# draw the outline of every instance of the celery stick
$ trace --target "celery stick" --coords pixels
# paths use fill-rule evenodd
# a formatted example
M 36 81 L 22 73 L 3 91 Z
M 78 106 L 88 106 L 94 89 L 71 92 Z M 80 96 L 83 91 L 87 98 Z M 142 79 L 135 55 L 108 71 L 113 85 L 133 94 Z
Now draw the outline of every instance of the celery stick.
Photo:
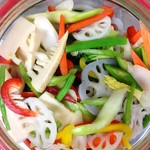
M 34 20 L 36 16 L 42 15 L 47 17 L 52 23 L 59 23 L 60 21 L 60 17 L 62 14 L 65 18 L 65 23 L 72 23 L 88 18 L 96 15 L 97 14 L 102 12 L 104 10 L 102 9 L 96 9 L 86 12 L 69 11 L 65 10 L 60 10 L 49 12 L 39 13 L 31 15 L 26 17 L 29 21 L 33 21 Z
M 95 120 L 90 124 L 78 126 L 74 128 L 73 127 L 72 133 L 75 135 L 87 135 L 97 133 L 104 127 L 110 124 L 112 120 L 113 120 L 120 110 L 121 110 L 123 101 L 127 92 L 127 89 L 122 89 L 120 90 L 114 91 L 105 103 Z

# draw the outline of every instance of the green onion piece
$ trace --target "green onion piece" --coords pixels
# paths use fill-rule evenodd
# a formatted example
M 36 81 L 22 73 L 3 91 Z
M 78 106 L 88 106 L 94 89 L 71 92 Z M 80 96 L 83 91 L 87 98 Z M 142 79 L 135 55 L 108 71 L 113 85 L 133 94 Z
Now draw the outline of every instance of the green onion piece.
M 7 117 L 6 108 L 1 96 L 0 94 L 0 108 L 4 122 L 5 125 L 7 130 L 10 130 L 10 127 L 9 122 Z M 0 68 L 0 89 L 5 81 L 5 74 L 6 66 L 1 65 Z
M 132 84 L 130 88 L 130 91 L 128 95 L 127 100 L 125 111 L 125 112 L 122 119 L 123 122 L 129 125 L 131 120 L 131 111 L 132 103 L 134 95 L 134 93 L 136 85 L 134 84 Z
M 19 65 L 19 68 L 22 75 L 25 82 L 35 94 L 38 98 L 41 94 L 40 92 L 39 94 L 38 90 L 37 92 L 33 86 L 32 86 L 30 77 L 27 75 L 27 72 L 25 68 L 21 62 Z
M 97 39 L 86 41 L 81 41 L 75 42 L 75 43 L 70 45 L 66 47 L 66 51 L 68 52 L 72 52 L 80 50 L 84 50 L 92 48 L 97 48 L 105 46 L 111 47 L 109 46 L 124 45 L 127 43 L 127 39 L 126 37 L 122 37 L 118 36 L 116 37 L 108 37 Z
M 59 101 L 61 101 L 68 92 L 68 91 L 72 85 L 75 79 L 75 75 L 74 74 L 70 74 L 64 85 L 56 96 L 56 99 Z

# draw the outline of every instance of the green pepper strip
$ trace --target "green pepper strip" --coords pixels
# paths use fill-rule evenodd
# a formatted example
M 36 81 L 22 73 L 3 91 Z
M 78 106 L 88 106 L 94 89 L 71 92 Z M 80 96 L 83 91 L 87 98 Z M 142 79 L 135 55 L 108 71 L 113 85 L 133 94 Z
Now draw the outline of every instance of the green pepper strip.
M 118 37 L 108 37 L 97 39 L 86 41 L 81 41 L 75 42 L 75 43 L 70 45 L 66 47 L 66 51 L 68 52 L 72 52 L 80 50 L 84 50 L 92 48 L 97 48 L 105 46 L 106 46 L 110 47 L 108 46 L 124 45 L 127 43 L 127 39 L 126 37 L 122 37 L 116 36 Z
M 124 70 L 115 66 L 107 64 L 104 64 L 105 69 L 107 70 L 109 74 L 117 80 L 123 83 L 125 83 L 131 86 L 133 84 L 135 84 L 137 89 L 141 91 L 143 91 L 143 90 L 140 86 L 132 76 L 131 74 Z
M 7 130 L 10 130 L 10 127 L 7 116 L 6 109 L 5 105 L 2 99 L 1 94 L 0 96 L 0 108 L 4 122 L 5 125 Z M 5 74 L 6 66 L 0 66 L 0 89 L 5 80 Z
M 68 91 L 72 85 L 75 79 L 75 75 L 74 74 L 70 74 L 64 85 L 60 90 L 58 94 L 56 95 L 56 99 L 59 101 L 61 101 L 68 92 Z
M 137 85 L 133 84 L 132 84 L 130 88 L 130 91 L 128 95 L 127 100 L 125 111 L 124 115 L 123 116 L 122 120 L 124 123 L 129 125 L 130 124 L 131 116 L 131 111 L 132 103 L 134 95 L 135 87 Z
M 27 72 L 25 68 L 21 62 L 19 65 L 19 68 L 22 75 L 25 82 L 35 94 L 38 98 L 41 94 L 42 93 L 37 92 L 33 86 L 32 86 L 30 77 L 27 75 Z

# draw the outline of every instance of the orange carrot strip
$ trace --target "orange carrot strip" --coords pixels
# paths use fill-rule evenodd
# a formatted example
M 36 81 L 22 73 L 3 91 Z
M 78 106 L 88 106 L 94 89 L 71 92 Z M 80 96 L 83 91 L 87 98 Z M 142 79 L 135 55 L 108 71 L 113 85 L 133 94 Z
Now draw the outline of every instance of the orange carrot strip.
M 60 17 L 59 33 L 59 39 L 61 39 L 65 33 L 65 18 L 62 14 Z
M 54 6 L 48 6 L 48 10 L 49 12 L 54 11 L 56 11 L 56 7 Z
M 147 68 L 147 67 L 139 57 L 134 51 L 134 50 L 131 49 L 131 54 L 133 62 L 135 65 L 139 65 L 145 68 Z
M 67 29 L 69 33 L 71 33 L 79 29 L 89 25 L 99 20 L 104 18 L 104 17 L 108 16 L 112 17 L 112 16 L 114 12 L 113 8 L 112 8 L 105 6 L 103 7 L 104 11 L 103 12 L 95 16 L 82 20 L 70 25 Z
M 147 63 L 148 64 L 146 64 L 149 69 L 150 69 L 150 33 L 147 27 L 140 21 L 141 33 L 143 41 L 144 49 L 146 55 Z
M 64 75 L 68 74 L 68 67 L 67 60 L 67 56 L 66 52 L 64 52 L 62 58 L 60 62 L 60 70 L 62 75 Z M 59 39 L 61 39 L 61 38 L 65 33 L 65 18 L 62 14 L 60 17 L 59 35 Z
M 138 30 L 134 36 L 130 39 L 131 44 L 134 44 L 140 39 L 141 35 L 141 30 Z

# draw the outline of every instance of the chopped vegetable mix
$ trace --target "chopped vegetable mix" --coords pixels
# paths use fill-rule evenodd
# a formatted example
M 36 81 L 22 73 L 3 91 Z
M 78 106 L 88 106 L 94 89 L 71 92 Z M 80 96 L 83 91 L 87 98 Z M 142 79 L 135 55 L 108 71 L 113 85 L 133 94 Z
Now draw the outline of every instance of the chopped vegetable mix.
M 47 11 L 19 17 L 12 25 L 10 29 L 2 39 L 0 46 L 0 109 L 1 114 L 0 119 L 5 128 L 10 131 L 12 137 L 21 147 L 25 144 L 30 150 L 40 149 L 49 150 L 71 149 L 98 150 L 104 149 L 111 150 L 123 148 L 132 149 L 132 144 L 139 134 L 143 133 L 143 129 L 149 126 L 150 118 L 150 103 L 149 99 L 150 95 L 150 33 L 148 28 L 141 21 L 136 24 L 125 25 L 123 13 L 118 14 L 115 7 L 100 5 L 96 7 L 86 5 L 80 6 L 72 0 L 65 0 L 55 5 L 51 4 L 46 7 Z

